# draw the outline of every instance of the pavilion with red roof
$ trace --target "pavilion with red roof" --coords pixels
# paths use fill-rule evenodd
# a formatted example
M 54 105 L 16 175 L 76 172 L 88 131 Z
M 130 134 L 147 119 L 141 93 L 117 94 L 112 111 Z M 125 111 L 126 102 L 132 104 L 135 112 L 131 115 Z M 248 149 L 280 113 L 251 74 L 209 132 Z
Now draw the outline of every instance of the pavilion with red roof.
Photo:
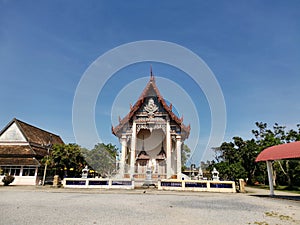
M 300 141 L 296 141 L 298 142 L 293 142 L 274 146 L 264 149 L 257 157 L 255 162 L 266 161 L 267 165 L 268 175 L 270 190 L 270 195 L 274 195 L 273 178 L 273 174 L 272 161 L 276 160 L 287 159 L 291 159 L 300 158 Z

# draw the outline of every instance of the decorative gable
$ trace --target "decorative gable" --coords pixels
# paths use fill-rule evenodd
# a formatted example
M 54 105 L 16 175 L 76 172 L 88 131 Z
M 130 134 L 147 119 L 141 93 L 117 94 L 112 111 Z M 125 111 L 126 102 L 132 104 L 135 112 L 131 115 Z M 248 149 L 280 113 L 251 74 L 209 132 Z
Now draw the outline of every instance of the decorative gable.
M 27 141 L 23 134 L 17 125 L 16 122 L 13 122 L 0 136 L 0 142 L 25 142 Z
M 121 137 L 123 133 L 130 129 L 131 125 L 133 119 L 148 119 L 152 120 L 156 117 L 159 121 L 159 119 L 166 119 L 166 117 L 170 118 L 171 127 L 176 126 L 177 128 L 173 131 L 181 132 L 183 139 L 188 138 L 190 131 L 190 125 L 186 127 L 183 123 L 183 117 L 179 118 L 172 112 L 172 104 L 168 105 L 164 99 L 161 95 L 155 83 L 155 79 L 153 75 L 151 69 L 151 74 L 150 79 L 139 98 L 135 104 L 130 106 L 130 111 L 123 119 L 119 118 L 119 124 L 115 127 L 112 126 L 112 133 L 117 136 Z M 140 118 L 134 118 L 138 116 Z
M 148 96 L 144 98 L 144 102 L 143 103 L 137 112 L 143 112 L 149 116 L 147 117 L 151 117 L 150 118 L 154 116 L 154 114 L 159 113 L 164 113 L 166 112 L 164 108 L 160 102 L 159 101 L 157 97 L 158 96 Z

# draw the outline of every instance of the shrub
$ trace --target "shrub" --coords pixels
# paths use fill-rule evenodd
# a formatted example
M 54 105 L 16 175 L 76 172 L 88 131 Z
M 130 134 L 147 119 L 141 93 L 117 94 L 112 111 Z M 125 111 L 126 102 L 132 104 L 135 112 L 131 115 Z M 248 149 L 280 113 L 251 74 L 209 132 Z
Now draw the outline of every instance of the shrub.
M 2 181 L 4 184 L 4 186 L 7 186 L 14 181 L 15 177 L 14 179 L 14 176 L 13 176 L 6 174 L 4 178 L 3 177 Z

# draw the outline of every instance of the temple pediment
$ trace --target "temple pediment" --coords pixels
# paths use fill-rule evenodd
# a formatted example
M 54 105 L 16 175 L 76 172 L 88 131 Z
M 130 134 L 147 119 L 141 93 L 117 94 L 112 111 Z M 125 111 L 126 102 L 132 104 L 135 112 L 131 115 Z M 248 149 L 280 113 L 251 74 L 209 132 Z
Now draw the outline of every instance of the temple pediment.
M 162 124 L 168 120 L 173 126 L 177 126 L 176 131 L 181 133 L 184 139 L 188 137 L 190 130 L 190 126 L 185 126 L 183 123 L 183 117 L 179 118 L 172 110 L 172 104 L 168 105 L 164 99 L 161 95 L 156 85 L 154 76 L 151 74 L 150 79 L 142 93 L 137 101 L 133 106 L 131 104 L 129 113 L 122 119 L 119 119 L 119 124 L 112 128 L 112 133 L 119 137 L 127 130 L 131 127 L 133 120 L 139 124 L 138 129 L 146 128 L 151 130 L 156 127 L 151 125 L 151 123 L 159 124 L 157 125 L 164 130 L 164 126 Z

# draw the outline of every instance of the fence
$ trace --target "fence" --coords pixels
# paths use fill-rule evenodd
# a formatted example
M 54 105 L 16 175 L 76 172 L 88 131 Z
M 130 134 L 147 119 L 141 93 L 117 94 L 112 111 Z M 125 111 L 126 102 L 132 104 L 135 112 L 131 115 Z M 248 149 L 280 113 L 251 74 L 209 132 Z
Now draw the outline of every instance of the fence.
M 210 180 L 212 181 L 204 180 L 183 180 L 169 179 L 165 179 L 167 180 L 162 180 L 158 182 L 158 190 L 168 190 L 189 191 L 196 191 L 217 192 L 228 192 L 235 193 L 236 191 L 235 182 L 233 181 L 218 181 Z
M 67 188 L 90 188 L 109 189 L 134 189 L 134 181 L 127 179 L 120 179 L 116 180 L 110 179 L 87 178 L 88 179 L 78 178 L 64 178 L 62 182 L 64 187 Z

